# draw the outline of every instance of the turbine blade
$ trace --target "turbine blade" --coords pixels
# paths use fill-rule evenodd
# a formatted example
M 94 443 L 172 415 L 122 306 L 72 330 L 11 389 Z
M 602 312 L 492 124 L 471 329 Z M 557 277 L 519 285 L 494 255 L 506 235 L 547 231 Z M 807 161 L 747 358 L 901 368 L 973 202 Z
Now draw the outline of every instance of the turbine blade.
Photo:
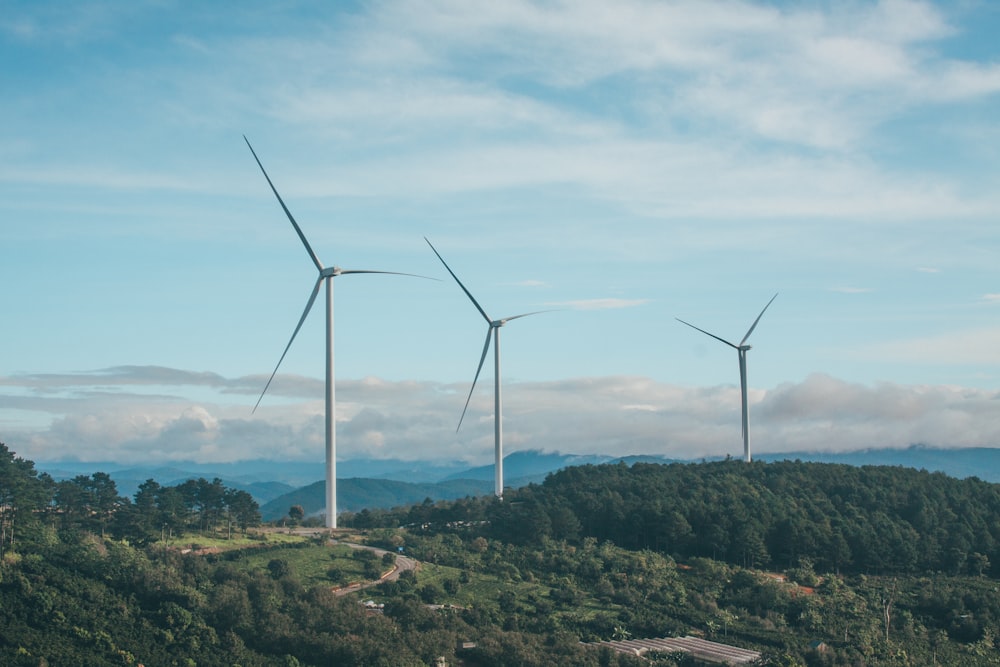
M 323 266 L 318 257 L 309 244 L 304 234 L 279 194 L 246 136 L 244 135 L 245 140 L 268 183 L 298 235 L 306 250 L 319 271 L 323 270 Z
M 428 239 L 424 237 L 429 246 L 445 267 L 448 272 L 454 279 L 465 293 L 479 311 L 486 321 L 492 325 L 492 321 L 485 311 L 476 300 L 447 264 L 443 258 L 434 247 Z
M 777 292 L 771 299 L 760 313 L 748 331 L 741 341 L 739 346 L 742 346 L 749 337 L 754 330 L 761 318 L 764 313 L 774 300 L 778 294 Z
M 489 350 L 491 333 L 492 335 L 493 331 L 492 324 L 488 329 L 482 355 L 464 408 L 456 431 L 457 434 L 464 419 L 472 395 Z
M 317 281 L 301 317 L 291 336 L 291 337 L 276 366 L 265 386 L 252 411 L 252 415 L 256 410 L 270 385 L 293 342 L 297 334 L 301 328 L 315 301 L 320 290 L 324 278 L 320 277 Z
M 702 329 L 679 318 L 674 318 L 678 321 L 711 337 L 735 349 L 739 349 L 739 347 L 728 341 L 716 335 Z
M 545 309 L 547 310 L 535 311 L 521 314 L 505 318 L 504 318 L 499 321 L 501 325 L 505 324 L 510 321 L 531 315 L 545 313 L 549 312 L 553 312 L 557 309 Z
M 337 275 L 358 274 L 378 274 L 397 275 L 422 278 L 436 281 L 440 281 L 440 279 L 425 276 L 417 274 L 387 271 L 373 270 L 340 270 Z

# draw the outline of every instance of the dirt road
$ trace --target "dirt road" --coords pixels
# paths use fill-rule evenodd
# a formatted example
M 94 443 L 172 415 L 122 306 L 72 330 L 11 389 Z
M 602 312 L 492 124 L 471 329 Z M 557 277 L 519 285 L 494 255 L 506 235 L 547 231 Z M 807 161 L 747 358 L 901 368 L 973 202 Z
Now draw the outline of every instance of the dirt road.
M 378 580 L 354 583 L 334 590 L 335 596 L 341 596 L 356 592 L 379 584 L 386 581 L 396 581 L 403 571 L 415 571 L 419 566 L 419 562 L 406 556 L 396 554 L 394 567 L 382 575 Z M 391 551 L 365 545 L 331 540 L 332 544 L 340 544 L 355 549 L 365 549 L 373 552 L 380 558 Z

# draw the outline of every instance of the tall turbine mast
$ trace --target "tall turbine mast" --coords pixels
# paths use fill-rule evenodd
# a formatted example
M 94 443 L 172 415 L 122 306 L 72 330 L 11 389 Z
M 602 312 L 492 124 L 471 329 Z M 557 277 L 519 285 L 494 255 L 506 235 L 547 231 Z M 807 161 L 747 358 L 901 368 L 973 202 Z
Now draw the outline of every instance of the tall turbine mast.
M 337 267 L 324 267 L 309 243 L 300 227 L 279 194 L 250 143 L 244 134 L 246 143 L 280 205 L 293 227 L 319 274 L 304 310 L 285 348 L 254 407 L 252 412 L 256 411 L 294 340 L 306 319 L 324 282 L 326 286 L 326 352 L 325 375 L 325 464 L 326 528 L 337 529 L 336 478 L 336 430 L 335 426 L 336 406 L 335 400 L 333 278 L 343 275 L 367 273 L 401 275 L 415 275 L 395 272 L 368 270 L 348 270 Z
M 751 455 L 749 443 L 749 430 L 747 384 L 747 374 L 746 353 L 752 348 L 746 342 L 756 327 L 764 313 L 778 295 L 777 292 L 762 310 L 738 345 L 678 318 L 678 321 L 707 335 L 737 350 L 739 361 L 742 411 L 742 432 L 744 451 L 744 458 L 746 462 L 751 462 Z
M 512 320 L 548 311 L 535 311 L 512 316 L 493 321 L 451 269 L 429 240 L 425 236 L 425 240 L 446 269 L 486 321 L 488 328 L 480 361 L 456 430 L 457 433 L 463 421 L 479 376 L 489 350 L 491 335 L 493 339 L 495 375 L 494 382 L 494 424 L 495 446 L 495 496 L 502 500 L 503 492 L 503 451 L 502 428 L 502 408 L 500 346 L 500 328 Z

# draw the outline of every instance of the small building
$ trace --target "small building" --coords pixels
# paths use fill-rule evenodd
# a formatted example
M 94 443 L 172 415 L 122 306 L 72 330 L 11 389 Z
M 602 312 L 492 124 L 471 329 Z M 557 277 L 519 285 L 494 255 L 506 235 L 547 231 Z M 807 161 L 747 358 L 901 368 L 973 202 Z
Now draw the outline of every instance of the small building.
M 829 646 L 824 642 L 820 640 L 816 640 L 809 643 L 809 649 L 815 651 L 819 653 L 828 653 L 830 650 Z
M 743 665 L 753 663 L 761 658 L 760 652 L 711 641 L 691 636 L 679 638 L 630 639 L 619 641 L 605 641 L 586 644 L 595 647 L 606 646 L 616 651 L 641 657 L 650 652 L 675 653 L 680 652 L 689 654 L 693 657 L 704 662 L 726 665 Z

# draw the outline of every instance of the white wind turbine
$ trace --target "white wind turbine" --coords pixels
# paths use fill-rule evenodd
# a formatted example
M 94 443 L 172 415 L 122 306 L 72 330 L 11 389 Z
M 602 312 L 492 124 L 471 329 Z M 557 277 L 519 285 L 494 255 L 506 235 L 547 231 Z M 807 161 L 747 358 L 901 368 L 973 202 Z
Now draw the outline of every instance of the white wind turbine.
M 751 458 L 749 443 L 749 432 L 747 386 L 746 353 L 751 349 L 750 345 L 745 344 L 764 313 L 778 295 L 777 292 L 762 310 L 738 345 L 732 343 L 722 338 L 678 318 L 678 321 L 730 346 L 738 351 L 739 361 L 742 408 L 742 430 L 745 462 L 750 462 Z
M 368 273 L 376 274 L 413 275 L 395 272 L 367 270 L 349 270 L 338 267 L 324 267 L 299 226 L 279 194 L 250 143 L 244 135 L 246 142 L 279 203 L 295 230 L 319 274 L 306 306 L 277 364 L 253 409 L 255 412 L 310 311 L 317 297 L 322 284 L 326 282 L 326 357 L 325 390 L 326 521 L 326 528 L 337 529 L 336 480 L 336 456 L 334 350 L 333 278 L 342 275 Z
M 478 367 L 457 427 L 456 432 L 460 429 L 479 376 L 489 350 L 491 334 L 493 338 L 495 375 L 494 383 L 495 480 L 495 497 L 502 499 L 503 493 L 503 458 L 501 371 L 500 352 L 500 328 L 512 320 L 547 311 L 534 311 L 497 320 L 492 320 L 448 265 L 429 240 L 425 237 L 427 243 L 488 324 L 488 329 L 482 354 Z

